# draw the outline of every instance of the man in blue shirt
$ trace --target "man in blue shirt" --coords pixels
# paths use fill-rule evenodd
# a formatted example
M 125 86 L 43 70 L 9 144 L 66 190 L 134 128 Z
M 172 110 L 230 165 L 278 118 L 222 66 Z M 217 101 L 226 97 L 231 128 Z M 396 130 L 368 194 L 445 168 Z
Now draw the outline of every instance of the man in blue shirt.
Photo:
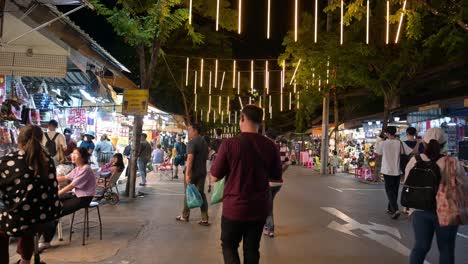
M 164 152 L 161 148 L 161 146 L 162 145 L 158 144 L 156 149 L 152 152 L 152 159 L 153 163 L 156 167 L 164 162 Z
M 94 131 L 87 131 L 89 132 L 84 135 L 85 137 L 85 138 L 82 142 L 79 147 L 82 147 L 87 149 L 90 154 L 91 155 L 92 155 L 95 148 L 95 144 L 93 142 L 94 138 L 95 140 L 95 135 Z

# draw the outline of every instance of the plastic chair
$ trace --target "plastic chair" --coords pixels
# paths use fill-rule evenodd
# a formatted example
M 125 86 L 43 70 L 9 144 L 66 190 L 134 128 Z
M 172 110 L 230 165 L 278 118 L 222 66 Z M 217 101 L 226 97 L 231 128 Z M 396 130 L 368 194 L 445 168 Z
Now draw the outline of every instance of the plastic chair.
M 172 180 L 174 176 L 173 173 L 173 164 L 169 161 L 164 161 L 158 168 L 158 170 L 160 174 L 160 178 L 162 181 L 163 177 L 165 177 Z

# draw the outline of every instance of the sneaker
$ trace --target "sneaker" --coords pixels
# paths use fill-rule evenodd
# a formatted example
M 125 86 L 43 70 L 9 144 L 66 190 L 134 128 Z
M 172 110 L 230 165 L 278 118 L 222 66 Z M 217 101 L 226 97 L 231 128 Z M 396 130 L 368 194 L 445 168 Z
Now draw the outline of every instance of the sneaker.
M 38 247 L 38 251 L 40 252 L 46 249 L 51 248 L 51 244 L 48 242 L 41 242 L 43 243 L 39 243 Z
M 399 213 L 401 212 L 397 210 L 396 212 L 392 214 L 391 218 L 395 220 L 397 220 L 399 217 L 401 213 Z
M 139 185 L 144 187 L 145 186 L 147 185 L 144 183 L 140 183 Z

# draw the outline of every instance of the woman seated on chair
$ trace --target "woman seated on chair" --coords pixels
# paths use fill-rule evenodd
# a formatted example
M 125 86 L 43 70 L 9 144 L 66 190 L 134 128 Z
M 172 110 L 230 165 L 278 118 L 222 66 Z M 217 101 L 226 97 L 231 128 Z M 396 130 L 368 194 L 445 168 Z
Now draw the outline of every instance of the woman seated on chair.
M 106 164 L 101 167 L 100 172 L 100 177 L 108 177 L 113 174 L 117 172 L 123 172 L 123 171 L 125 167 L 123 160 L 123 156 L 121 153 L 118 153 L 114 154 L 112 159 Z
M 0 159 L 0 252 L 0 263 L 9 263 L 9 238 L 14 237 L 19 238 L 17 246 L 17 253 L 21 256 L 21 260 L 16 263 L 26 264 L 30 262 L 34 252 L 34 236 L 37 231 L 36 228 L 41 224 L 50 221 L 59 217 L 61 208 L 61 204 L 58 198 L 58 184 L 56 179 L 54 162 L 46 152 L 41 144 L 44 134 L 39 126 L 29 126 L 21 128 L 18 140 L 18 144 L 19 150 L 5 156 Z
M 91 168 L 88 164 L 90 155 L 86 148 L 76 148 L 71 155 L 72 162 L 77 166 L 70 174 L 63 176 L 57 178 L 59 183 L 70 182 L 69 184 L 62 188 L 59 192 L 60 199 L 63 205 L 61 216 L 65 216 L 77 211 L 88 206 L 94 197 L 96 188 L 96 178 Z M 57 221 L 54 221 L 47 224 L 44 229 L 44 242 L 39 244 L 39 249 L 42 250 L 50 247 L 50 243 L 55 235 Z

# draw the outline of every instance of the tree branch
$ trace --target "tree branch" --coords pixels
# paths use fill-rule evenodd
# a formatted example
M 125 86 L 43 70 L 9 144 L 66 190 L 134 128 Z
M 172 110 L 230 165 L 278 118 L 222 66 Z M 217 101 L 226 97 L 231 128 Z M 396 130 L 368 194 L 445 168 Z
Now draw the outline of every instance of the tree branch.
M 423 0 L 418 0 L 418 2 L 428 9 L 433 15 L 438 16 L 442 16 L 440 12 L 429 4 L 427 1 Z M 468 24 L 467 24 L 461 20 L 456 20 L 456 24 L 462 29 L 466 32 L 468 32 Z

